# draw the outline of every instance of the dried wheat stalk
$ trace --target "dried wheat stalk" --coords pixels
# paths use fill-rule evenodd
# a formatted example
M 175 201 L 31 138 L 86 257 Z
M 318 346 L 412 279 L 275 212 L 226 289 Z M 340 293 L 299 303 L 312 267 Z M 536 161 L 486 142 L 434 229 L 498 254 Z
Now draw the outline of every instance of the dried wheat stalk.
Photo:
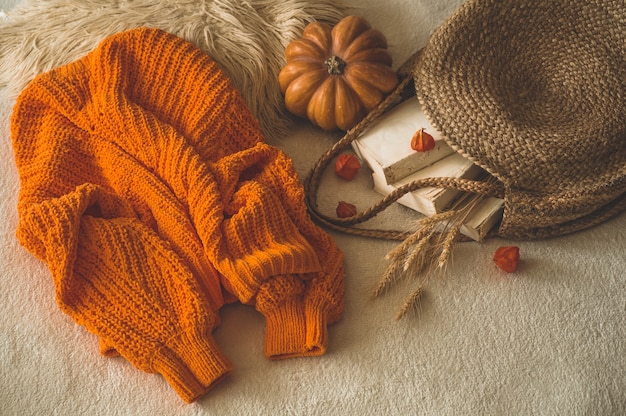
M 377 297 L 381 295 L 402 276 L 412 275 L 417 277 L 418 282 L 416 288 L 410 294 L 397 313 L 396 319 L 401 319 L 405 317 L 411 312 L 417 311 L 425 287 L 432 276 L 443 271 L 450 260 L 454 243 L 457 241 L 462 227 L 472 210 L 483 200 L 484 196 L 476 194 L 463 193 L 448 210 L 429 217 L 423 217 L 415 223 L 416 231 L 385 256 L 390 263 L 373 291 L 373 295 Z

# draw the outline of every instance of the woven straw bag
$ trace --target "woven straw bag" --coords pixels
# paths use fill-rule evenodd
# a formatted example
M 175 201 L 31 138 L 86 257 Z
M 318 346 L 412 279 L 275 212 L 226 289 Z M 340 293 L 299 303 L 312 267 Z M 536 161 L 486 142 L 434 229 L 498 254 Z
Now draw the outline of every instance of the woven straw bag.
M 611 218 L 626 209 L 626 7 L 623 0 L 467 0 L 431 37 L 427 45 L 400 67 L 401 83 L 392 94 L 320 159 L 306 180 L 308 202 L 314 216 L 330 227 L 355 234 L 394 239 L 406 239 L 407 233 L 357 228 L 352 225 L 368 220 L 406 193 L 425 186 L 438 186 L 505 198 L 505 210 L 496 234 L 510 239 L 534 239 L 558 236 L 587 228 Z M 420 180 L 400 188 L 369 209 L 350 218 L 340 219 L 324 215 L 316 209 L 316 195 L 322 171 L 336 155 L 377 121 L 380 115 L 411 94 L 416 95 L 431 123 L 454 149 L 490 173 L 497 181 L 492 182 L 444 178 Z

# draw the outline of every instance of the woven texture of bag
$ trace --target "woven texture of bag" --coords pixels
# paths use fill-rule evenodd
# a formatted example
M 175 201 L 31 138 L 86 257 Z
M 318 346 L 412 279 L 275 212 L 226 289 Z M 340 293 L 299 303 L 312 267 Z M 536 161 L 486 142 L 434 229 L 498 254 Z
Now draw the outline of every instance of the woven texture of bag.
M 626 209 L 626 7 L 623 0 L 547 0 L 531 1 L 509 0 L 467 0 L 432 36 L 423 51 L 413 73 L 417 95 L 432 124 L 444 135 L 451 146 L 496 177 L 505 187 L 505 213 L 498 232 L 503 238 L 532 239 L 561 235 L 597 224 Z

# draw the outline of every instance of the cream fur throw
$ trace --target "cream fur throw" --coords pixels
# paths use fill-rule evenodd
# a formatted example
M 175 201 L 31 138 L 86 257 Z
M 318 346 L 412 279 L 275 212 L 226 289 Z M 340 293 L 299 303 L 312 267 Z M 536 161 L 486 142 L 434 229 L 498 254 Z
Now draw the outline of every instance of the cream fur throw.
M 285 133 L 288 122 L 277 80 L 278 74 L 284 63 L 284 50 L 288 43 L 300 35 L 305 25 L 314 20 L 336 23 L 343 15 L 342 7 L 334 0 L 133 0 L 27 0 L 2 17 L 8 21 L 0 29 L 0 88 L 5 87 L 10 99 L 16 97 L 27 83 L 38 74 L 82 57 L 109 35 L 140 26 L 156 27 L 187 39 L 214 58 L 230 76 L 243 95 L 266 135 L 279 136 Z

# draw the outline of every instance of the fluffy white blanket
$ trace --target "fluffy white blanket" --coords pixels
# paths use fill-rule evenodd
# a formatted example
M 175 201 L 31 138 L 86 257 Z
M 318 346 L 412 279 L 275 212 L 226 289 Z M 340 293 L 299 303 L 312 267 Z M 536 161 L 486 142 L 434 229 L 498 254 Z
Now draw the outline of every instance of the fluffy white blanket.
M 46 53 L 45 42 L 36 36 L 50 27 L 49 19 L 58 18 L 51 4 L 76 9 L 65 17 L 68 31 L 85 33 L 78 43 L 49 58 L 48 66 L 75 58 L 73 48 L 88 48 L 108 33 L 124 26 L 133 15 L 133 23 L 152 23 L 160 16 L 186 29 L 202 27 L 193 17 L 204 13 L 203 20 L 213 15 L 200 8 L 194 13 L 180 13 L 201 4 L 208 6 L 218 1 L 120 2 L 65 0 L 0 0 L 0 115 L 0 342 L 0 413 L 8 415 L 155 415 L 248 414 L 357 415 L 458 414 L 525 415 L 530 414 L 617 415 L 626 413 L 626 214 L 587 231 L 556 239 L 518 243 L 496 239 L 457 245 L 445 275 L 428 288 L 418 316 L 396 322 L 393 317 L 412 286 L 410 278 L 374 301 L 369 294 L 386 266 L 384 255 L 397 244 L 331 232 L 346 256 L 346 311 L 341 321 L 330 327 L 329 353 L 321 357 L 269 362 L 263 355 L 264 319 L 250 307 L 235 304 L 224 308 L 216 340 L 235 365 L 235 371 L 197 403 L 185 405 L 161 377 L 141 372 L 121 359 L 100 356 L 96 339 L 58 310 L 54 300 L 54 287 L 46 267 L 16 243 L 18 179 L 10 142 L 9 119 L 15 96 L 35 69 L 22 66 L 19 59 L 4 57 L 5 46 L 17 38 L 25 39 L 20 47 L 21 57 Z M 464 0 L 348 0 L 347 13 L 362 15 L 387 36 L 395 67 L 426 42 L 429 35 Z M 321 131 L 302 121 L 284 137 L 270 136 L 270 142 L 283 148 L 294 160 L 303 177 L 317 159 L 339 136 Z M 353 182 L 344 182 L 328 172 L 323 181 L 319 208 L 332 213 L 338 194 L 364 208 L 378 198 L 364 169 Z M 497 246 L 519 244 L 523 261 L 515 274 L 508 275 L 494 267 L 491 258 Z M 396 205 L 371 225 L 401 227 L 415 216 L 406 209 Z M 128 12 L 113 17 L 96 8 L 88 17 L 79 5 L 117 7 Z M 14 20 L 27 19 L 28 32 L 11 32 Z M 98 33 L 90 32 L 76 22 L 103 23 Z M 36 7 L 38 13 L 15 12 L 14 5 Z M 134 10 L 137 4 L 162 4 L 146 10 Z M 241 2 L 241 4 L 271 4 L 269 0 Z M 267 33 L 252 33 L 252 39 L 266 39 Z M 199 35 L 199 40 L 209 46 L 212 41 Z M 207 32 L 186 32 L 190 37 Z M 308 4 L 292 0 L 285 4 Z

